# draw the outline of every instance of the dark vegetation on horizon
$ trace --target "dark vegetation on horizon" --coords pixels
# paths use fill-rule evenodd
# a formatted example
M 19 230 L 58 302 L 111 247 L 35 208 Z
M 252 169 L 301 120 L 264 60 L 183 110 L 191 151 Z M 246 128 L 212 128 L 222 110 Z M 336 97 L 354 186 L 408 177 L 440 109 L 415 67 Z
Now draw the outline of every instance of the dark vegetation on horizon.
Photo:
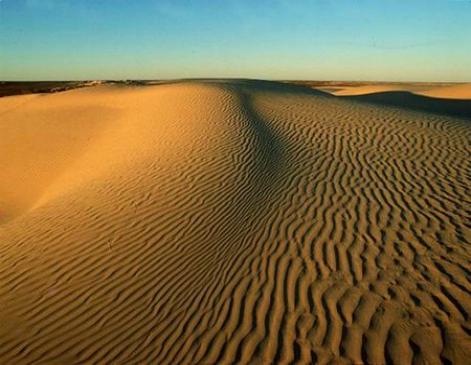
M 82 86 L 85 82 L 69 81 L 38 81 L 36 82 L 0 82 L 0 97 L 7 96 L 27 94 L 36 93 L 50 93 L 64 91 Z
M 341 96 L 343 100 L 372 104 L 389 106 L 438 114 L 468 118 L 471 118 L 471 100 L 457 100 L 434 98 L 418 95 L 404 91 L 387 91 L 367 95 L 347 96 Z M 127 85 L 149 85 L 163 83 L 174 82 L 177 80 L 110 80 L 108 81 L 37 81 L 33 82 L 17 81 L 0 82 L 0 97 L 18 95 L 37 93 L 52 93 L 70 90 L 76 88 L 90 86 L 102 83 L 107 83 Z M 324 91 L 334 90 L 338 88 L 350 86 L 358 86 L 380 84 L 390 84 L 420 86 L 444 86 L 457 84 L 459 83 L 406 82 L 374 82 L 352 81 L 329 81 L 295 80 L 284 80 L 280 82 L 296 85 L 300 87 L 313 88 L 319 88 Z M 258 80 L 249 80 L 256 83 Z
M 79 87 L 89 86 L 95 82 L 90 80 L 88 81 L 0 81 L 0 97 L 36 93 L 50 93 L 64 91 Z M 431 86 L 440 86 L 453 85 L 454 83 L 417 82 L 377 82 L 355 81 L 328 81 L 306 80 L 282 80 L 282 82 L 299 85 L 299 86 L 333 88 L 351 86 L 357 86 L 377 84 L 402 84 L 422 86 L 430 85 Z M 167 82 L 171 80 L 104 80 L 99 83 L 114 83 L 136 85 L 144 85 L 148 83 L 154 83 Z

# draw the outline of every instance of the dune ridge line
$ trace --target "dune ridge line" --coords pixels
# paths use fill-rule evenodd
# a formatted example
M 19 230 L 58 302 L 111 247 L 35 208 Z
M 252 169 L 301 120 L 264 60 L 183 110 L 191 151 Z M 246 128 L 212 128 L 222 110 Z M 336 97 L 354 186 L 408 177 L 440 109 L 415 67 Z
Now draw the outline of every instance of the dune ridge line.
M 162 83 L 148 86 L 103 84 L 51 94 L 0 97 L 0 364 L 135 364 L 329 363 L 360 364 L 464 363 L 471 357 L 471 245 L 471 120 L 466 116 L 444 115 L 433 110 L 409 110 L 335 96 L 306 87 L 258 80 L 204 80 Z

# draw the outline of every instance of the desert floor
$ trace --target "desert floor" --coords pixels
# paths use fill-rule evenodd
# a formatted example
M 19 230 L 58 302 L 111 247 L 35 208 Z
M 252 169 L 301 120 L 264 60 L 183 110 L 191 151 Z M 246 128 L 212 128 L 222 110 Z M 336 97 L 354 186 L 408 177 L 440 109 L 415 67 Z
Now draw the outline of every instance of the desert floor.
M 155 85 L 104 84 L 55 93 L 0 97 L 0 364 L 228 364 L 235 363 L 434 364 L 466 364 L 471 358 L 471 85 L 460 85 L 426 90 L 374 85 L 321 90 L 283 83 L 241 80 L 166 82 Z

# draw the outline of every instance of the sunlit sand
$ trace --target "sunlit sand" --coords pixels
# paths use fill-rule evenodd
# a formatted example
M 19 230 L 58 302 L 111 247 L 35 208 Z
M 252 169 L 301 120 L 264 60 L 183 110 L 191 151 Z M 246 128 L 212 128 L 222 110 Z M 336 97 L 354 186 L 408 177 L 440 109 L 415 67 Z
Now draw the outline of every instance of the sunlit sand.
M 470 299 L 471 187 L 471 130 L 469 117 L 386 105 L 340 96 L 301 86 L 263 81 L 214 80 L 163 83 L 149 86 L 107 84 L 48 94 L 0 97 L 0 364 L 121 364 L 338 363 L 375 364 L 440 363 L 467 364 L 471 355 Z M 469 85 L 416 92 L 425 98 L 469 99 Z M 375 93 L 395 90 L 367 86 L 360 90 L 338 91 L 338 95 Z

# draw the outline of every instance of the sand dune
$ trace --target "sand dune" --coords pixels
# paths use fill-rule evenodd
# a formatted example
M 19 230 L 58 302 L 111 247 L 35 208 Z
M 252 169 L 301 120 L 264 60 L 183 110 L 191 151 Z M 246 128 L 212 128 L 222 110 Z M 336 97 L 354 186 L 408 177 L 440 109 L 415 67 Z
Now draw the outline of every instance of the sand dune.
M 377 93 L 382 93 L 394 91 L 407 91 L 411 92 L 418 89 L 422 91 L 422 88 L 415 88 L 408 85 L 400 84 L 379 84 L 375 85 L 370 85 L 352 86 L 332 88 L 327 90 L 333 94 L 339 96 L 350 96 L 365 95 Z
M 423 96 L 408 92 L 394 91 L 388 92 L 381 92 L 369 94 L 350 96 L 342 96 L 342 98 L 347 98 L 355 102 L 375 104 L 381 106 L 389 106 L 398 108 L 400 110 L 411 110 L 423 112 L 429 114 L 433 114 L 447 116 L 455 116 L 467 119 L 471 119 L 471 100 L 462 100 L 431 97 Z
M 338 96 L 348 96 L 365 95 L 377 93 L 383 93 L 395 91 L 408 92 L 419 95 L 443 99 L 458 99 L 467 100 L 471 99 L 471 84 L 467 83 L 441 86 L 424 84 L 417 84 L 397 83 L 395 84 L 378 84 L 354 86 L 334 87 L 324 87 L 322 89 Z
M 0 97 L 0 364 L 106 364 L 355 363 L 376 364 L 443 363 L 464 364 L 471 357 L 471 245 L 471 126 L 469 118 L 444 116 L 431 111 L 414 111 L 346 98 L 339 98 L 303 87 L 260 81 L 202 81 L 139 86 L 104 85 L 45 95 Z
M 456 116 L 466 118 L 471 118 L 471 84 L 457 84 L 450 86 L 431 86 L 427 84 L 398 84 L 378 84 L 353 86 L 321 87 L 316 89 L 338 96 L 349 98 L 354 101 L 397 107 L 401 109 L 407 109 L 450 116 Z
M 429 89 L 421 92 L 421 95 L 439 98 L 456 99 L 471 99 L 471 84 L 462 84 L 444 87 L 438 87 Z

